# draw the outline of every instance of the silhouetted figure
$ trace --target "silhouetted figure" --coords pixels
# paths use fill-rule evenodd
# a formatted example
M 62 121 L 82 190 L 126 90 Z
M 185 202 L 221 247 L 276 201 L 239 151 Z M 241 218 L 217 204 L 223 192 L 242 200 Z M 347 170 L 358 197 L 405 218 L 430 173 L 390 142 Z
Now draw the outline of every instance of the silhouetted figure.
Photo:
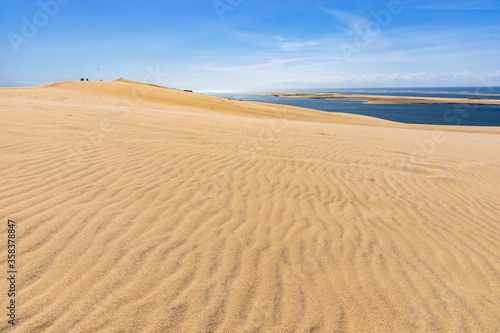
M 88 77 L 86 80 L 87 81 L 89 81 Z
M 81 81 L 84 81 L 84 78 L 81 78 Z

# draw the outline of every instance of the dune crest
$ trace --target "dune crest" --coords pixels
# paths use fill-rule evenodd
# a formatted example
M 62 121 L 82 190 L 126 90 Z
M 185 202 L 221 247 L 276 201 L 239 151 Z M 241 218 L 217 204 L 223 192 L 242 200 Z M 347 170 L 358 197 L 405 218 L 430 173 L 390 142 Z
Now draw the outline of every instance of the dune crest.
M 19 241 L 18 322 L 13 329 L 2 319 L 0 330 L 11 332 L 498 332 L 500 300 L 500 128 L 482 128 L 406 125 L 359 116 L 326 113 L 299 108 L 235 101 L 127 81 L 107 82 L 59 82 L 30 88 L 0 89 L 1 220 L 16 220 Z

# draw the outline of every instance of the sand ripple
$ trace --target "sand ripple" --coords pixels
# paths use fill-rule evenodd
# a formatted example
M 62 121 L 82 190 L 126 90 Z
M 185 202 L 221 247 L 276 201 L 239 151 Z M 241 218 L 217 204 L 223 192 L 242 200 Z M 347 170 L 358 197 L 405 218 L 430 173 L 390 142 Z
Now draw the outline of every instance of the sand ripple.
M 2 221 L 13 218 L 18 223 L 19 281 L 17 332 L 296 332 L 499 332 L 500 297 L 500 135 L 448 132 L 431 153 L 414 157 L 422 143 L 432 138 L 429 130 L 320 123 L 256 117 L 254 113 L 245 116 L 232 104 L 225 109 L 216 98 L 203 110 L 203 103 L 192 105 L 195 94 L 168 92 L 190 107 L 158 101 L 131 100 L 129 112 L 117 112 L 115 100 L 125 98 L 104 84 L 95 89 L 104 93 L 94 104 L 86 102 L 79 91 L 57 95 L 58 87 L 38 88 L 37 100 L 27 92 L 10 89 L 1 93 L 1 141 L 0 196 Z M 86 133 L 103 133 L 99 143 L 85 147 Z M 101 120 L 108 119 L 114 129 L 98 132 Z M 4 319 L 0 324 L 0 331 L 11 330 Z M 159 88 L 147 87 L 145 92 L 154 95 Z M 259 112 L 266 113 L 266 106 L 259 106 Z M 57 96 L 69 98 L 58 102 Z

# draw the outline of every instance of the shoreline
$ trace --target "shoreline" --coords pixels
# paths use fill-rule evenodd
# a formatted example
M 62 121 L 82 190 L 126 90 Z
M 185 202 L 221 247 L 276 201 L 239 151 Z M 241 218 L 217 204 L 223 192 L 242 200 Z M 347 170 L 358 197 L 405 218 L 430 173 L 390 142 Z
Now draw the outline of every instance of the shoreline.
M 95 99 L 93 105 L 103 107 L 111 101 L 123 100 L 127 95 L 134 96 L 137 89 L 143 92 L 147 91 L 147 98 L 138 98 L 135 103 L 144 104 L 153 109 L 162 108 L 167 104 L 192 112 L 212 112 L 234 116 L 291 121 L 303 121 L 321 124 L 337 124 L 376 127 L 431 131 L 495 134 L 500 134 L 500 126 L 478 126 L 404 123 L 371 116 L 349 113 L 324 111 L 305 107 L 254 101 L 233 100 L 195 92 L 190 93 L 177 89 L 122 79 L 113 82 L 105 81 L 92 81 L 88 82 L 72 81 L 54 82 L 36 86 L 17 88 L 0 88 L 0 97 L 6 102 L 20 93 L 25 101 L 32 103 L 60 103 L 55 97 L 62 92 L 71 95 L 70 99 L 87 104 L 87 95 L 98 93 L 99 97 Z M 264 95 L 273 95 L 273 93 L 252 93 Z
M 300 98 L 319 99 L 330 100 L 363 101 L 367 104 L 460 104 L 483 105 L 500 105 L 500 100 L 490 99 L 453 98 L 431 97 L 396 96 L 384 95 L 347 94 L 325 93 L 296 93 L 292 92 L 282 93 L 255 93 L 261 95 L 269 95 L 278 97 L 295 98 Z

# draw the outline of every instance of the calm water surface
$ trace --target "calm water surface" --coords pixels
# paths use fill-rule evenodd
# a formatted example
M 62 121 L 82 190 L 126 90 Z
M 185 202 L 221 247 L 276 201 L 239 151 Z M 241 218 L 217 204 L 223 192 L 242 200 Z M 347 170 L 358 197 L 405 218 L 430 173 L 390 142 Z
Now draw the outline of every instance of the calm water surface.
M 337 101 L 302 98 L 288 98 L 264 95 L 233 93 L 210 93 L 210 95 L 238 100 L 252 101 L 288 105 L 309 108 L 329 112 L 335 112 L 348 113 L 369 116 L 402 123 L 421 124 L 448 125 L 481 126 L 500 126 L 500 106 L 486 105 L 459 104 L 366 104 L 361 101 Z M 420 88 L 410 89 L 406 88 L 380 89 L 327 89 L 305 90 L 293 90 L 299 92 L 337 93 L 350 94 L 360 94 L 406 96 L 431 97 L 466 98 L 500 99 L 500 87 L 466 88 Z

